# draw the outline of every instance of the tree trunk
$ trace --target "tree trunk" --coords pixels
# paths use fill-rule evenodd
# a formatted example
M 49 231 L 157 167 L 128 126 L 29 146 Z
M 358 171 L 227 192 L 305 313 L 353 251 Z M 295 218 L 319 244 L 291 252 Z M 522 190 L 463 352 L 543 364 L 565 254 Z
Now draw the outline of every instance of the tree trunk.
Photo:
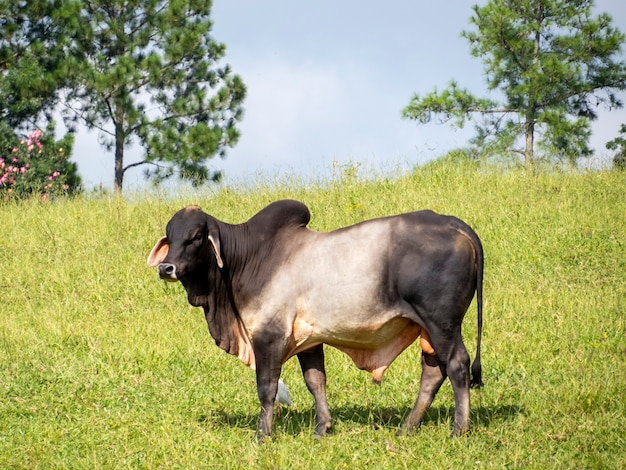
M 534 152 L 534 134 L 536 111 L 536 99 L 534 91 L 534 85 L 531 80 L 530 86 L 528 107 L 525 119 L 525 149 L 524 156 L 525 162 L 525 167 L 530 170 L 533 168 Z M 539 57 L 541 36 L 540 31 L 535 31 L 534 43 L 533 66 L 536 69 L 539 65 Z M 543 5 L 538 5 L 542 15 L 543 15 Z
M 114 188 L 117 195 L 122 193 L 124 173 L 124 167 L 123 163 L 124 159 L 124 142 L 125 138 L 123 128 L 123 113 L 118 110 L 115 125 L 115 184 Z
M 525 124 L 525 146 L 524 161 L 526 169 L 532 169 L 533 166 L 534 154 L 533 150 L 534 146 L 534 121 L 531 117 L 527 116 Z

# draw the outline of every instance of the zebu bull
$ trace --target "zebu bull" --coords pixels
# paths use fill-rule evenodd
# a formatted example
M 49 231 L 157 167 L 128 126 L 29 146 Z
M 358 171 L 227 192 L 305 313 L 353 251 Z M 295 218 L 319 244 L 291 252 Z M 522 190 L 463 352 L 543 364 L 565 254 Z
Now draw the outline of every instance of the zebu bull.
M 195 206 L 185 208 L 176 213 L 167 225 L 166 236 L 157 241 L 148 258 L 148 266 L 157 267 L 161 279 L 182 282 L 191 305 L 203 307 L 210 333 L 218 346 L 256 370 L 258 396 L 261 406 L 257 438 L 271 434 L 274 405 L 282 364 L 293 356 L 297 356 L 308 388 L 315 400 L 316 412 L 315 436 L 322 436 L 332 425 L 327 399 L 323 344 L 328 344 L 348 354 L 357 366 L 370 372 L 377 384 L 394 359 L 419 337 L 422 350 L 422 372 L 418 397 L 400 432 L 409 432 L 420 423 L 445 378 L 449 377 L 454 391 L 455 409 L 453 437 L 469 430 L 470 386 L 482 386 L 480 352 L 482 321 L 483 249 L 477 234 L 465 223 L 454 217 L 423 211 L 370 220 L 328 233 L 317 232 L 306 228 L 311 216 L 308 208 L 299 201 L 286 200 L 272 203 L 245 223 L 233 225 L 220 221 Z M 477 352 L 470 372 L 470 359 L 461 336 L 462 320 L 476 292 L 478 319 Z

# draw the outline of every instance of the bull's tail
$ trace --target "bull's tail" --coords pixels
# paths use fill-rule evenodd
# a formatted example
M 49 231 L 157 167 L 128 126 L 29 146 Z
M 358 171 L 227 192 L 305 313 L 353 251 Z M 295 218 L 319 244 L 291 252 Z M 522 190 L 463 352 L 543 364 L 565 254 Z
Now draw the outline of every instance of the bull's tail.
M 477 269 L 476 288 L 477 310 L 477 346 L 475 358 L 472 364 L 471 369 L 472 376 L 470 384 L 472 388 L 479 388 L 483 386 L 482 376 L 481 355 L 480 356 L 481 348 L 482 331 L 483 289 L 484 255 L 482 245 L 478 236 L 474 233 L 472 239 L 476 252 L 476 265 Z

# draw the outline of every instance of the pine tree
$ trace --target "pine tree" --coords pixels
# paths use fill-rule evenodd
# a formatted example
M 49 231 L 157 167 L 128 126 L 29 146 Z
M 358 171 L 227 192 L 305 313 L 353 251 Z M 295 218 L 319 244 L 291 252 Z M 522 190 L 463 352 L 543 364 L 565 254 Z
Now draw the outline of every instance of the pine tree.
M 85 59 L 77 70 L 77 81 L 66 97 L 70 117 L 79 118 L 90 128 L 99 130 L 102 143 L 115 154 L 115 190 L 122 191 L 124 172 L 138 165 L 152 164 L 147 174 L 161 180 L 176 173 L 195 184 L 220 177 L 206 167 L 206 160 L 218 155 L 224 156 L 227 147 L 232 147 L 237 142 L 239 134 L 235 126 L 243 114 L 242 104 L 246 90 L 241 78 L 233 74 L 229 66 L 220 63 L 225 53 L 225 46 L 211 38 L 210 0 L 83 0 L 80 12 L 75 45 L 76 55 Z M 146 153 L 140 162 L 127 165 L 124 161 L 124 150 L 135 139 Z
M 526 166 L 532 167 L 537 157 L 536 148 L 541 149 L 544 156 L 575 162 L 580 157 L 589 155 L 590 120 L 596 119 L 599 105 L 613 109 L 622 107 L 616 93 L 626 88 L 626 64 L 619 59 L 625 35 L 614 27 L 608 13 L 592 17 L 593 0 L 491 0 L 483 6 L 474 6 L 471 22 L 477 29 L 461 33 L 469 42 L 472 55 L 483 60 L 488 89 L 502 92 L 502 102 L 476 97 L 453 81 L 442 92 L 434 91 L 423 97 L 415 95 L 403 112 L 403 117 L 426 123 L 437 117 L 444 121 L 452 120 L 459 127 L 477 115 L 483 119 L 475 125 L 477 133 L 472 142 L 484 152 L 506 155 L 522 155 Z

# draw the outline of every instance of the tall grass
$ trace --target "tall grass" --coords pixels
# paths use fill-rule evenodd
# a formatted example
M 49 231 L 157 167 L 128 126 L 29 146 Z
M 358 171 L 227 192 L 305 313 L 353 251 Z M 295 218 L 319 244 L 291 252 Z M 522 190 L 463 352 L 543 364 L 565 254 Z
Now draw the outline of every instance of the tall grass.
M 450 468 L 481 467 L 626 468 L 626 245 L 626 173 L 608 172 L 530 174 L 523 171 L 433 164 L 397 177 L 358 177 L 354 168 L 347 167 L 331 181 L 307 184 L 288 180 L 176 197 L 142 194 L 129 199 L 87 197 L 44 204 L 36 200 L 0 205 L 0 468 L 296 468 L 407 467 Z M 483 361 L 485 389 L 472 392 L 472 432 L 467 436 L 450 441 L 454 402 L 450 385 L 442 387 L 421 429 L 413 437 L 392 437 L 415 401 L 419 382 L 419 347 L 411 346 L 388 370 L 381 386 L 376 386 L 340 352 L 327 348 L 328 395 L 333 419 L 333 434 L 319 441 L 313 440 L 314 410 L 296 361 L 286 363 L 283 374 L 296 405 L 278 410 L 273 439 L 259 447 L 254 439 L 258 407 L 253 373 L 212 344 L 201 310 L 190 307 L 180 285 L 163 284 L 145 264 L 146 256 L 175 210 L 193 202 L 224 221 L 241 222 L 273 200 L 289 197 L 302 200 L 312 209 L 312 229 L 330 230 L 368 218 L 425 208 L 456 215 L 471 224 L 482 238 L 486 250 L 485 321 Z M 464 323 L 464 338 L 473 357 L 477 318 L 473 304 Z

